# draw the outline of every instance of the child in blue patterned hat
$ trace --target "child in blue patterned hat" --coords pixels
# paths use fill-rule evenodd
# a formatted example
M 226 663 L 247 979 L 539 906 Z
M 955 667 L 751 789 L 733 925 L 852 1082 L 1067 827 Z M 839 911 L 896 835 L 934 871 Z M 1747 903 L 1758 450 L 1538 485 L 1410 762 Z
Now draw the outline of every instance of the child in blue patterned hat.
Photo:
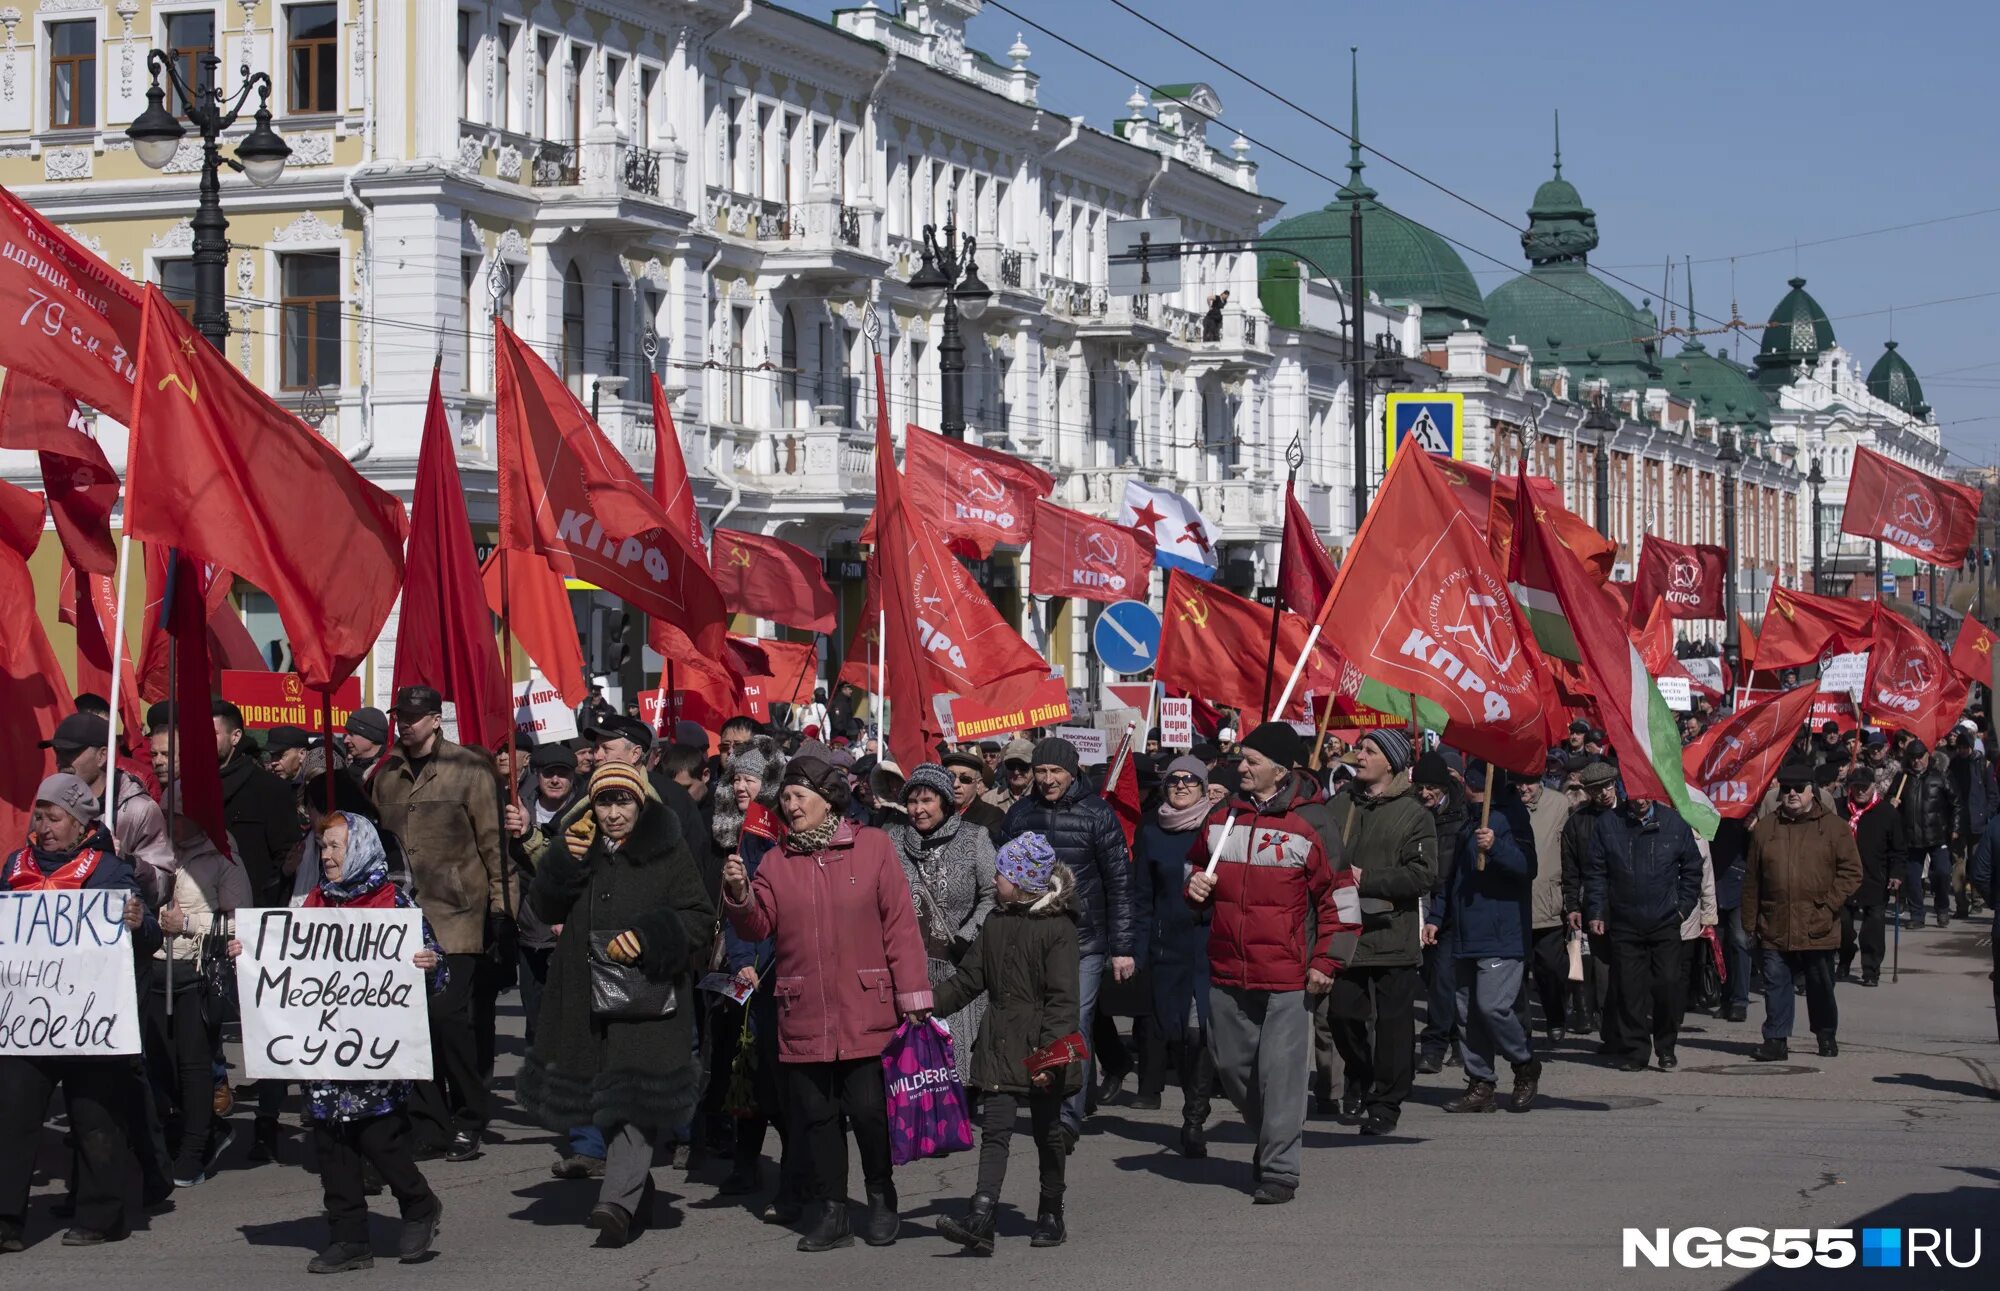
M 1000 847 L 996 860 L 995 907 L 953 976 L 936 987 L 936 1014 L 947 1017 L 984 993 L 989 1001 L 972 1056 L 972 1083 L 984 1093 L 981 1145 L 976 1190 L 963 1217 L 947 1217 L 938 1223 L 941 1234 L 980 1255 L 993 1252 L 997 1205 L 1018 1113 L 1024 1102 L 1031 1119 L 1039 1160 L 1040 1196 L 1033 1247 L 1057 1246 L 1066 1239 L 1063 1205 L 1067 1142 L 1059 1120 L 1064 1097 L 1080 1086 L 1081 1063 L 1039 1069 L 1038 1052 L 1074 1035 L 1080 1025 L 1079 936 L 1071 899 L 1076 880 L 1041 834 L 1028 832 Z

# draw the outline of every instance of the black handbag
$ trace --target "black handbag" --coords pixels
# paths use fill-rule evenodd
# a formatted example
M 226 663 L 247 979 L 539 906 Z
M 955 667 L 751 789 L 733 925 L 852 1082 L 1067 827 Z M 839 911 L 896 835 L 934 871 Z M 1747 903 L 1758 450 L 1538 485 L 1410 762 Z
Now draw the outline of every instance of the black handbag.
M 672 980 L 657 981 L 646 976 L 639 966 L 619 963 L 608 956 L 608 948 L 619 934 L 614 932 L 591 932 L 589 936 L 588 962 L 590 971 L 592 1016 L 601 1020 L 639 1021 L 672 1018 L 677 1011 L 677 997 Z
M 223 914 L 212 914 L 209 931 L 201 937 L 199 975 L 204 987 L 204 1007 L 211 1025 L 217 1027 L 233 1024 L 240 1021 L 240 1005 L 235 965 L 226 952 L 231 935 L 225 928 Z

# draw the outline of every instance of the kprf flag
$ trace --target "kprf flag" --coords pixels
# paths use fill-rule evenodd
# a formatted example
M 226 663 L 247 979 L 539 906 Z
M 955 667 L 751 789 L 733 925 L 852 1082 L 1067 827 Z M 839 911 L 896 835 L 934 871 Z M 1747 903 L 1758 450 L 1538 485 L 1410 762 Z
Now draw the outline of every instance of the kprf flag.
M 1521 623 L 1502 571 L 1473 519 L 1458 502 L 1437 460 L 1427 453 L 1398 454 L 1340 569 L 1338 582 L 1318 613 L 1324 635 L 1365 677 L 1357 697 L 1364 706 L 1395 714 L 1407 713 L 1414 696 L 1425 728 L 1443 731 L 1452 745 L 1514 772 L 1539 774 L 1549 743 L 1539 656 Z
M 74 397 L 19 370 L 8 370 L 0 397 L 0 448 L 37 451 L 48 505 L 61 544 L 72 567 L 94 574 L 111 575 L 117 565 L 110 520 L 121 482 L 92 435 Z
M 1886 542 L 1913 557 L 1933 565 L 1961 564 L 1973 541 L 1982 498 L 1978 489 L 1944 481 L 1904 465 L 1865 447 L 1856 449 L 1840 531 Z
M 1773 584 L 1754 652 L 1755 668 L 1764 671 L 1815 664 L 1830 647 L 1850 651 L 1866 650 L 1873 625 L 1872 603 L 1819 596 Z
M 1514 593 L 1533 615 L 1537 637 L 1552 653 L 1561 653 L 1552 642 L 1568 641 L 1590 684 L 1604 728 L 1620 757 L 1620 767 L 1629 797 L 1671 804 L 1702 838 L 1713 838 L 1720 818 L 1700 790 L 1689 787 L 1681 760 L 1682 749 L 1675 717 L 1646 671 L 1640 652 L 1618 618 L 1614 599 L 1588 575 L 1576 557 L 1562 546 L 1525 488 L 1517 498 L 1512 577 Z
M 1440 475 L 1449 486 L 1455 499 L 1471 518 L 1503 570 L 1510 562 L 1518 476 L 1495 472 L 1460 461 L 1440 457 L 1437 462 Z M 1551 523 L 1561 544 L 1579 559 L 1595 582 L 1607 582 L 1617 558 L 1617 547 L 1563 504 L 1561 487 L 1546 477 L 1529 475 L 1530 486 L 1540 517 Z
M 1716 723 L 1682 753 L 1682 767 L 1688 783 L 1705 795 L 1723 818 L 1744 819 L 1754 813 L 1790 749 L 1793 739 L 1813 712 L 1818 683 L 1810 682 L 1734 711 Z
M 1937 642 L 1897 612 L 1877 604 L 1874 611 L 1874 637 L 1861 705 L 1863 712 L 1881 723 L 1911 732 L 1933 749 L 1961 716 L 1969 688 L 1966 679 L 1953 669 Z
M 1950 653 L 1950 663 L 1961 675 L 1974 682 L 1990 685 L 1993 675 L 1992 654 L 1996 641 L 1996 635 L 1972 617 L 1968 615 L 1962 621 Z
M 133 425 L 133 391 L 141 339 L 142 306 L 139 288 L 7 190 L 0 188 L 0 317 L 11 321 L 3 357 L 9 373 L 24 372 L 103 412 L 127 427 Z
M 676 720 L 684 715 L 713 729 L 745 708 L 743 674 L 731 662 L 727 651 L 718 659 L 693 638 L 693 629 L 679 622 L 654 615 L 647 622 L 647 644 L 663 658 L 662 689 L 667 692 L 655 727 L 663 731 L 671 708 Z M 651 495 L 668 521 L 667 533 L 678 536 L 690 568 L 715 579 L 717 595 L 722 595 L 721 582 L 710 557 L 671 409 L 656 373 L 649 380 L 655 421 L 655 450 Z M 681 692 L 680 707 L 674 708 L 674 692 Z
M 336 446 L 266 395 L 188 324 L 155 285 L 146 287 L 138 376 L 132 410 L 125 528 L 133 538 L 174 548 L 250 581 L 273 599 L 286 631 L 296 670 L 312 688 L 330 688 L 349 677 L 377 640 L 403 582 L 407 520 L 402 502 L 362 477 Z
M 1179 494 L 1147 485 L 1135 478 L 1126 482 L 1120 523 L 1152 534 L 1155 540 L 1154 562 L 1162 568 L 1179 569 L 1202 579 L 1212 579 L 1219 562 L 1214 526 L 1201 514 L 1192 501 Z
M 1073 511 L 1037 498 L 1034 505 L 1033 548 L 1030 558 L 1030 593 L 1039 596 L 1060 596 L 1109 602 L 1146 598 L 1154 554 L 1154 541 L 1150 533 Z
M 718 528 L 714 534 L 712 561 L 715 578 L 728 610 L 817 633 L 833 631 L 836 620 L 834 595 L 826 584 L 820 559 L 803 548 L 774 537 Z
M 1294 493 L 1287 490 L 1284 525 L 1277 584 L 1279 598 L 1293 613 L 1315 617 L 1336 582 L 1337 569 L 1307 514 Z
M 1034 502 L 1052 492 L 1055 479 L 1048 473 L 1004 452 L 970 444 L 909 424 L 904 441 L 904 484 L 909 502 L 921 516 L 946 535 L 975 543 L 981 558 L 988 557 L 997 543 L 1024 544 L 1030 540 L 1034 522 Z
M 1650 534 L 1644 538 L 1631 598 L 1633 619 L 1642 621 L 1656 603 L 1663 607 L 1669 619 L 1719 619 L 1723 617 L 1723 592 L 1727 568 L 1727 553 L 1721 546 L 1672 543 Z

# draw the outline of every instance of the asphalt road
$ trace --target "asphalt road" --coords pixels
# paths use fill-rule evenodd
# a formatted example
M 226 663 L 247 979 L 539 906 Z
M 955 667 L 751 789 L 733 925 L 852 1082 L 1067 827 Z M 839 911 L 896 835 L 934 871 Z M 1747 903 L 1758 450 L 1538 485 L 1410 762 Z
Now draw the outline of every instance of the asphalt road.
M 898 1172 L 906 1223 L 895 1247 L 798 1255 L 791 1234 L 762 1225 L 714 1188 L 722 1169 L 705 1165 L 691 1178 L 662 1164 L 655 1226 L 622 1251 L 597 1250 L 582 1225 L 595 1185 L 551 1180 L 549 1136 L 505 1118 L 481 1159 L 426 1167 L 448 1208 L 435 1257 L 415 1267 L 379 1260 L 368 1285 L 442 1288 L 764 1286 L 809 1279 L 816 1290 L 936 1285 L 942 1278 L 1005 1286 L 1272 1286 L 1699 1287 L 2000 1286 L 2000 1054 L 1989 982 L 1989 922 L 1904 933 L 1901 981 L 1872 990 L 1840 986 L 1842 1055 L 1826 1061 L 1807 1053 L 1776 1069 L 1747 1062 L 1762 1005 L 1745 1025 L 1690 1017 L 1677 1073 L 1621 1074 L 1571 1042 L 1549 1061 L 1542 1104 L 1529 1115 L 1445 1116 L 1436 1107 L 1458 1090 L 1456 1069 L 1423 1078 L 1397 1138 L 1371 1141 L 1325 1119 L 1309 1123 L 1303 1190 L 1290 1206 L 1254 1207 L 1247 1200 L 1249 1137 L 1231 1112 L 1212 1121 L 1212 1157 L 1188 1162 L 1172 1150 L 1179 1096 L 1170 1088 L 1163 1112 L 1104 1109 L 1069 1164 L 1069 1244 L 1059 1250 L 1031 1250 L 1034 1164 L 1026 1133 L 1017 1136 L 997 1255 L 981 1262 L 934 1235 L 935 1217 L 960 1206 L 972 1183 L 970 1153 Z M 301 1137 L 288 1133 L 279 1165 L 247 1167 L 240 1142 L 220 1176 L 182 1195 L 125 1242 L 91 1251 L 62 1248 L 47 1174 L 38 1176 L 27 1252 L 0 1261 L 0 1286 L 173 1288 L 323 1285 L 303 1268 L 324 1237 L 316 1178 L 304 1168 Z M 1982 1222 L 1983 1264 L 1973 1271 L 1621 1269 L 1623 1227 L 1955 1227 L 1961 1255 Z M 376 1248 L 394 1249 L 393 1203 L 377 1198 Z M 43 1167 L 61 1165 L 50 1134 Z M 504 1092 L 519 1042 L 502 1061 Z

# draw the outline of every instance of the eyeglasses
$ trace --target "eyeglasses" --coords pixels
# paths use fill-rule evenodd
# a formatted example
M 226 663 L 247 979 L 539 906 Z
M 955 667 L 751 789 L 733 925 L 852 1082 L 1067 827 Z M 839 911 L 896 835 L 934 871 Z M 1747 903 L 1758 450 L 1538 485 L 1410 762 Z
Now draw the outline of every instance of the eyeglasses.
M 1811 790 L 1810 786 L 1802 785 L 1789 785 L 1787 786 L 1781 786 L 1781 794 L 1786 795 L 1804 795 L 1809 794 Z
M 956 784 L 969 785 L 981 783 L 983 778 L 975 773 L 963 771 L 953 773 L 953 779 Z
M 1182 788 L 1199 786 L 1201 782 L 1196 778 L 1185 773 L 1180 773 L 1166 777 L 1165 784 L 1168 788 Z

